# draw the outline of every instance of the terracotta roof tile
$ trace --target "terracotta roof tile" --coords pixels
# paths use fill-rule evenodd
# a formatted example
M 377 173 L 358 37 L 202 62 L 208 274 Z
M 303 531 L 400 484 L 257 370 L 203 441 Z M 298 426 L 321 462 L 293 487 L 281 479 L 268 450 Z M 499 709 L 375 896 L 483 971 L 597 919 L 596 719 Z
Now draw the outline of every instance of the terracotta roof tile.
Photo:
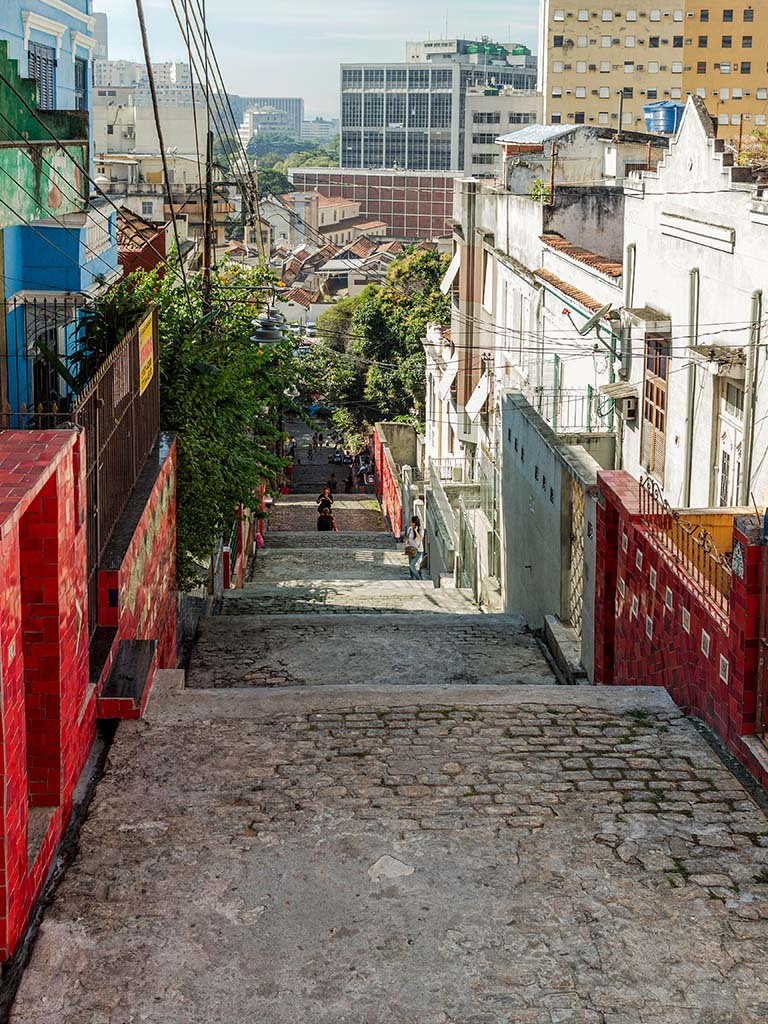
M 117 233 L 118 249 L 122 251 L 130 251 L 139 252 L 153 240 L 159 229 L 154 225 L 127 207 L 122 207 L 118 210 L 117 219 Z
M 549 247 L 608 276 L 619 279 L 623 273 L 623 266 L 621 262 L 598 254 L 577 245 L 571 242 L 558 233 L 548 233 L 540 236 L 541 241 Z
M 560 278 L 549 270 L 539 269 L 534 272 L 534 277 L 546 282 L 562 293 L 573 299 L 592 312 L 597 312 L 604 304 Z

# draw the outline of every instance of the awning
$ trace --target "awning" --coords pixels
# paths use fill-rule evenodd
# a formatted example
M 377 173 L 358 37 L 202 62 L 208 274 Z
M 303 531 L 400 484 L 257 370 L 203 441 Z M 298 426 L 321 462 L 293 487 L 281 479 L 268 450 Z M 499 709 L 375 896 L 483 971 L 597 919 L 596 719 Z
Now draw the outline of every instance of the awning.
M 451 389 L 458 373 L 459 365 L 459 357 L 457 351 L 447 363 L 438 386 L 438 394 L 441 400 L 447 400 L 450 394 Z
M 440 286 L 440 291 L 444 294 L 448 294 L 451 290 L 460 268 L 461 260 L 461 249 L 457 248 L 446 273 Z
M 744 347 L 737 347 L 721 345 L 698 345 L 689 347 L 689 351 L 697 363 L 705 365 L 711 374 L 736 380 L 744 380 L 746 376 L 746 353 Z
M 489 398 L 491 381 L 489 373 L 484 373 L 472 394 L 466 404 L 465 409 L 466 413 L 473 422 L 479 415 Z
M 609 398 L 615 400 L 638 399 L 638 386 L 629 383 L 625 381 L 617 381 L 617 382 L 601 385 L 599 387 L 599 392 Z

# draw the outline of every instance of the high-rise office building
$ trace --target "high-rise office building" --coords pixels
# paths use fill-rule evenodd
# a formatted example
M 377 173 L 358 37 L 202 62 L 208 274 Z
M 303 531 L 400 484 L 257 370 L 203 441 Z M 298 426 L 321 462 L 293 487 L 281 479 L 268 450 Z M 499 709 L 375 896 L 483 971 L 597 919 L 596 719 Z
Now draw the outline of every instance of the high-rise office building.
M 683 101 L 692 93 L 700 95 L 721 127 L 720 136 L 731 141 L 764 124 L 768 100 L 768 11 L 743 0 L 681 0 L 663 7 L 658 0 L 614 0 L 610 6 L 588 4 L 586 0 L 540 0 L 541 90 L 543 94 L 545 122 L 569 124 L 593 124 L 639 130 L 645 128 L 643 106 L 660 101 Z
M 405 62 L 389 64 L 346 64 L 341 66 L 341 166 L 347 168 L 385 168 L 416 170 L 463 170 L 465 161 L 466 99 L 468 89 L 485 86 L 496 90 L 502 86 L 533 93 L 536 85 L 536 60 L 527 48 L 519 45 L 505 46 L 484 38 L 479 40 L 432 40 L 407 44 Z
M 303 98 L 293 97 L 256 97 L 251 99 L 249 106 L 260 109 L 269 108 L 289 115 L 289 129 L 296 139 L 300 138 L 302 123 L 305 118 L 305 106 Z

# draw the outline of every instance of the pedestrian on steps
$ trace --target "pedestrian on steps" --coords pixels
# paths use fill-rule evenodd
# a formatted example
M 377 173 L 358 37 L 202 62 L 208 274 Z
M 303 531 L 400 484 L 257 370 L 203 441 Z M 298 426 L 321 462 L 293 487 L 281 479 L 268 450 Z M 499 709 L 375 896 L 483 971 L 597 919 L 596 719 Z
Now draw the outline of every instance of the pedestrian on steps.
M 331 512 L 334 501 L 330 488 L 326 486 L 316 500 L 319 513 L 325 510 Z
M 332 472 L 329 478 L 327 485 L 327 489 L 330 490 L 331 494 L 335 494 L 338 489 L 338 482 L 336 476 L 334 472 Z
M 422 580 L 421 568 L 424 556 L 424 540 L 419 517 L 413 516 L 406 534 L 404 550 L 409 562 L 409 568 L 410 578 L 416 580 Z
M 354 486 L 354 479 L 353 474 L 351 468 L 345 481 L 345 493 L 348 494 L 352 493 Z
M 321 506 L 319 512 L 317 523 L 317 531 L 322 532 L 331 531 L 338 532 L 333 515 L 332 511 L 330 506 Z

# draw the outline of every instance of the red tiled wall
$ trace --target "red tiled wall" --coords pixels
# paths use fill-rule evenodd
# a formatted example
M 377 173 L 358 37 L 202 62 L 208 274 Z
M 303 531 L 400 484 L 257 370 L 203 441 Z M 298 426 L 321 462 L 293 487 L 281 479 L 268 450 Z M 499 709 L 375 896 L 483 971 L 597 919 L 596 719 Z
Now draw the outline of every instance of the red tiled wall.
M 82 476 L 76 488 L 73 470 L 85 461 L 74 456 L 84 438 L 74 432 L 0 433 L 0 494 L 14 493 L 14 475 L 26 460 L 37 481 L 29 496 L 17 494 L 19 501 L 11 516 L 0 524 L 0 684 L 2 688 L 4 819 L 4 842 L 0 849 L 0 959 L 11 954 L 23 932 L 69 818 L 73 791 L 84 765 L 95 734 L 95 702 L 88 686 L 87 578 Z M 50 808 L 44 839 L 30 863 L 26 844 L 31 790 L 33 802 Z
M 176 447 L 175 442 L 162 468 L 119 570 L 99 572 L 99 606 L 100 624 L 117 626 L 117 639 L 156 639 L 158 643 L 157 665 L 160 669 L 174 668 L 176 663 Z M 117 593 L 117 606 L 113 603 L 115 589 Z
M 383 512 L 389 519 L 393 535 L 397 538 L 403 537 L 403 512 L 401 491 L 392 471 L 388 460 L 385 455 L 385 447 L 377 428 L 374 432 L 374 461 L 376 473 L 376 485 L 377 493 L 382 505 Z
M 759 647 L 759 618 L 762 548 L 735 530 L 734 537 L 744 548 L 744 572 L 732 574 L 729 609 L 720 609 L 654 541 L 639 519 L 637 480 L 620 471 L 599 474 L 600 498 L 597 519 L 597 549 L 595 634 L 595 681 L 599 684 L 664 686 L 678 706 L 706 722 L 763 783 L 768 781 L 740 738 L 755 732 L 756 671 Z

